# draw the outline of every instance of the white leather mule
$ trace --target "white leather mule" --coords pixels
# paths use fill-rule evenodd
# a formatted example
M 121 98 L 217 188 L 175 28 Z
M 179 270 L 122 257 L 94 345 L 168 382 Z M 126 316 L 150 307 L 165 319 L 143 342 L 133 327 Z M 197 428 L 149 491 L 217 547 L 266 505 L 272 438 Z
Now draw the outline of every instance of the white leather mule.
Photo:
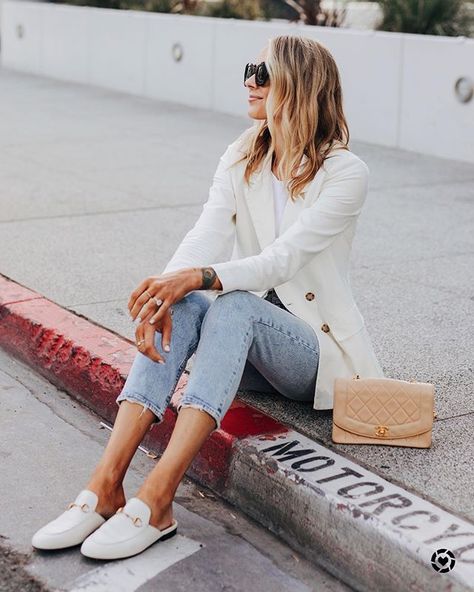
M 90 490 L 84 488 L 78 495 L 74 501 L 69 504 L 67 510 L 38 530 L 33 536 L 31 542 L 35 548 L 48 550 L 65 548 L 76 545 L 83 542 L 85 538 L 89 535 L 106 521 L 104 517 L 95 511 L 98 502 L 98 498 L 97 494 Z
M 116 559 L 129 557 L 138 554 L 157 541 L 168 539 L 176 534 L 178 522 L 174 519 L 170 526 L 162 530 L 150 525 L 151 509 L 147 504 L 137 497 L 133 497 L 99 528 L 84 540 L 80 550 L 82 554 L 88 557 L 98 559 Z

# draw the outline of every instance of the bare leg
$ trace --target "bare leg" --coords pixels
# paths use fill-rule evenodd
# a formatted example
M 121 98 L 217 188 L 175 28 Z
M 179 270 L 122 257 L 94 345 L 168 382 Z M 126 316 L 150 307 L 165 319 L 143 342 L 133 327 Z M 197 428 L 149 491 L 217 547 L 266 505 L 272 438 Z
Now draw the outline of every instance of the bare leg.
M 188 467 L 216 425 L 214 418 L 204 410 L 191 407 L 182 407 L 178 415 L 171 437 L 163 454 L 135 496 L 148 504 L 152 511 L 150 521 L 151 525 L 161 529 L 171 525 L 173 517 L 172 512 L 172 503 L 177 489 Z
M 133 457 L 139 445 L 155 416 L 152 411 L 135 402 L 125 400 L 120 403 L 119 408 L 109 440 L 103 454 L 92 475 L 86 487 L 96 493 L 99 499 L 96 511 L 106 518 L 111 517 L 119 507 L 124 506 L 126 501 L 122 483 L 126 472 Z

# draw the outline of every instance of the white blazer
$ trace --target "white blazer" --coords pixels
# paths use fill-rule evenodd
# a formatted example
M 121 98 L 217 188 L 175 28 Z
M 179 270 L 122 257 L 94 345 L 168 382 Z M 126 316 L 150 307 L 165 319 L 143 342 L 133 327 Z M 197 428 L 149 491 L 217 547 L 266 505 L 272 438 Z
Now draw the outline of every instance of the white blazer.
M 304 198 L 288 199 L 281 222 L 280 235 L 275 239 L 275 228 L 271 171 L 271 155 L 267 153 L 260 171 L 251 175 L 249 187 L 244 180 L 245 161 L 230 167 L 242 154 L 242 143 L 252 128 L 248 128 L 227 147 L 218 164 L 208 198 L 196 223 L 186 235 L 162 273 L 188 267 L 213 266 L 224 289 L 209 291 L 214 298 L 234 290 L 247 290 L 263 298 L 272 286 L 281 300 L 289 310 L 312 326 L 319 340 L 320 352 L 313 409 L 332 409 L 335 377 L 351 377 L 356 373 L 363 377 L 384 377 L 383 371 L 375 353 L 362 316 L 353 298 L 349 278 L 351 248 L 357 220 L 367 195 L 369 170 L 365 162 L 351 152 L 336 145 L 304 192 Z

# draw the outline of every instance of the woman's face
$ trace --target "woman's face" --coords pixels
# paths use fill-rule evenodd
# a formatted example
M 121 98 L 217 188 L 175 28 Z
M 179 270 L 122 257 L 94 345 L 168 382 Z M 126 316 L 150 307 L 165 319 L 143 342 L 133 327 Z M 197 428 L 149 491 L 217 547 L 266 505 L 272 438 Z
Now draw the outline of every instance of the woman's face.
M 256 83 L 254 74 L 245 81 L 245 85 L 248 91 L 248 114 L 251 118 L 259 120 L 266 119 L 266 98 L 270 89 L 270 79 L 262 86 L 258 86 Z M 266 59 L 267 52 L 267 48 L 264 48 L 258 56 L 255 63 L 258 64 Z

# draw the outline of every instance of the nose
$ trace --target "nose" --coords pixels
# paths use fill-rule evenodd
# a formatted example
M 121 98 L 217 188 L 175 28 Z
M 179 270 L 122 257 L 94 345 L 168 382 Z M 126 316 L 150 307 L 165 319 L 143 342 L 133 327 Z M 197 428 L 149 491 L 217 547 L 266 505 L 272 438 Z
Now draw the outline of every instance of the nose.
M 253 75 L 246 79 L 245 83 L 243 84 L 247 87 L 252 88 L 256 88 L 257 86 L 255 80 L 255 74 L 253 74 Z

